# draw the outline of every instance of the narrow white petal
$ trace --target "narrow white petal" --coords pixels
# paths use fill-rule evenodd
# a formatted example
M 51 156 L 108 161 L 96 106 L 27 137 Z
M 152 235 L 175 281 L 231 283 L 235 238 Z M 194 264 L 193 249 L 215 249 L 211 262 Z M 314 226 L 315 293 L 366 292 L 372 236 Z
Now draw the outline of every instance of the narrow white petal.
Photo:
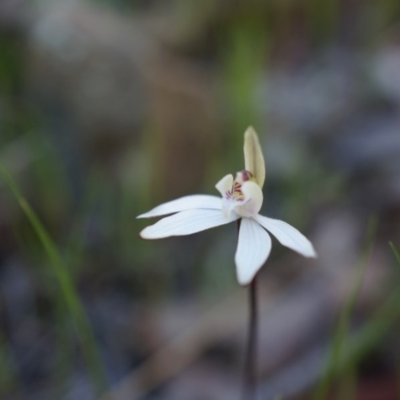
M 239 233 L 238 244 L 235 259 L 238 282 L 242 285 L 246 285 L 250 283 L 269 256 L 271 248 L 271 239 L 267 232 L 255 221 L 249 218 L 242 218 Z
M 222 210 L 222 199 L 216 196 L 206 195 L 190 195 L 181 198 L 164 203 L 156 207 L 150 211 L 146 213 L 140 215 L 136 218 L 144 218 L 155 217 L 174 213 L 182 211 L 197 209 L 209 209 Z
M 239 217 L 236 213 L 232 213 L 229 218 L 225 218 L 221 210 L 211 210 L 197 209 L 195 210 L 187 210 L 162 219 L 153 225 L 146 227 L 140 234 L 141 237 L 145 239 L 156 239 L 174 236 L 188 235 L 211 228 L 229 223 L 238 219 Z
M 317 257 L 316 253 L 310 241 L 301 233 L 295 228 L 287 223 L 283 221 L 269 218 L 259 215 L 258 215 L 253 218 L 272 234 L 274 235 L 281 244 L 297 252 L 306 257 Z
M 225 199 L 227 192 L 229 192 L 232 190 L 233 182 L 234 180 L 233 175 L 230 174 L 225 176 L 215 185 L 216 188 Z

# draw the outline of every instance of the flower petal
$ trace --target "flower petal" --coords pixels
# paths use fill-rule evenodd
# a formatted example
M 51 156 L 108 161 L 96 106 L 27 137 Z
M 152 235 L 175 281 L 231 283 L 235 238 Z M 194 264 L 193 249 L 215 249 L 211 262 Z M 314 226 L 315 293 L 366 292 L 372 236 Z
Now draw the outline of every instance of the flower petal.
M 252 173 L 258 185 L 262 188 L 265 180 L 265 164 L 263 155 L 262 151 L 257 134 L 254 129 L 254 128 L 250 126 L 247 129 L 244 136 L 244 147 L 245 169 Z
M 294 227 L 283 221 L 269 218 L 259 215 L 258 215 L 253 218 L 272 234 L 274 235 L 281 244 L 297 252 L 306 257 L 311 257 L 315 258 L 317 255 L 310 241 Z
M 146 218 L 160 216 L 188 210 L 197 209 L 209 209 L 222 210 L 222 199 L 216 196 L 204 195 L 190 195 L 181 198 L 164 203 L 154 208 L 150 211 L 146 213 L 140 215 L 136 218 Z
M 225 218 L 220 210 L 215 210 L 197 209 L 195 210 L 187 210 L 162 219 L 156 223 L 145 228 L 140 234 L 141 237 L 145 239 L 157 239 L 172 236 L 176 236 L 187 235 L 232 222 L 238 219 L 240 217 L 234 212 L 229 218 Z
M 233 179 L 233 175 L 229 174 L 229 175 L 224 176 L 215 186 L 218 191 L 219 191 L 223 198 L 226 198 L 227 196 L 227 192 L 229 192 L 232 190 L 234 178 Z
M 268 233 L 255 221 L 249 218 L 243 218 L 240 225 L 238 243 L 235 259 L 237 276 L 240 285 L 246 285 L 250 283 L 256 274 L 266 261 L 270 253 L 271 247 L 271 239 Z

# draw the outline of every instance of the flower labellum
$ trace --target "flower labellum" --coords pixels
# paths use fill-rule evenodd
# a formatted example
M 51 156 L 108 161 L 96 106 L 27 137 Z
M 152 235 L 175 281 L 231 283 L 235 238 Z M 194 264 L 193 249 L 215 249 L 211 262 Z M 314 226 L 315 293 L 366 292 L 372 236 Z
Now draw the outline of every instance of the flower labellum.
M 142 218 L 155 217 L 173 214 L 144 229 L 139 235 L 145 239 L 154 239 L 191 234 L 222 225 L 241 219 L 235 261 L 238 281 L 242 286 L 250 283 L 269 256 L 271 248 L 270 232 L 281 244 L 297 252 L 306 257 L 316 257 L 315 251 L 310 241 L 296 229 L 285 222 L 265 217 L 259 214 L 263 201 L 262 189 L 265 179 L 265 166 L 262 152 L 257 135 L 253 128 L 249 127 L 245 133 L 244 147 L 245 169 L 237 173 L 235 178 L 230 174 L 225 176 L 215 185 L 223 198 L 207 195 L 190 195 L 165 203 L 137 217 Z

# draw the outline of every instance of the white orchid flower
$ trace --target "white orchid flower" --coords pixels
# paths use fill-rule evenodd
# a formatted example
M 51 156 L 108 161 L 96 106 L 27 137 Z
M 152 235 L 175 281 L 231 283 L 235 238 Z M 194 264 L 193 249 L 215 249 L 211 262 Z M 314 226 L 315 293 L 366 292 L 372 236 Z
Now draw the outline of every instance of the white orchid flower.
M 221 194 L 222 198 L 209 195 L 190 195 L 162 204 L 148 212 L 140 215 L 136 218 L 147 218 L 173 214 L 144 229 L 139 235 L 144 239 L 158 239 L 173 236 L 188 235 L 235 221 L 240 219 L 238 242 L 235 258 L 237 277 L 239 284 L 246 285 L 250 283 L 268 258 L 271 248 L 270 232 L 283 245 L 297 252 L 306 257 L 316 257 L 316 253 L 310 241 L 296 229 L 285 222 L 279 220 L 268 218 L 259 214 L 263 201 L 262 187 L 265 179 L 265 166 L 262 152 L 257 135 L 253 128 L 249 127 L 245 133 L 244 147 L 245 165 L 245 170 L 237 173 L 235 178 L 231 175 L 226 175 L 216 184 L 216 188 Z

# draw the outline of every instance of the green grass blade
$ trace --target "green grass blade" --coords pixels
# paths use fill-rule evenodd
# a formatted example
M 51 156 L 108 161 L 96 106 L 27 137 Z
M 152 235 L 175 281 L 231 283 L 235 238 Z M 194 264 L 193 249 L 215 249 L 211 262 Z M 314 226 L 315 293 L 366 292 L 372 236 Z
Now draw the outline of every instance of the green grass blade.
M 341 361 L 336 367 L 334 374 L 340 373 L 344 365 L 348 363 L 350 359 L 355 364 L 357 363 L 379 344 L 392 326 L 394 326 L 400 317 L 400 287 L 396 287 L 387 299 L 376 312 L 375 314 L 358 332 L 348 339 L 346 347 L 350 351 L 342 357 Z
M 343 373 L 349 363 L 355 366 L 381 343 L 386 335 L 392 327 L 395 327 L 400 317 L 400 286 L 397 286 L 369 320 L 355 333 L 351 337 L 347 337 L 345 345 L 346 352 L 342 352 L 341 358 L 331 371 L 332 377 L 338 376 Z M 341 399 L 341 397 L 336 397 Z
M 314 400 L 324 400 L 327 396 L 332 382 L 334 378 L 336 369 L 342 357 L 342 353 L 347 336 L 352 313 L 355 307 L 356 303 L 362 284 L 363 279 L 371 252 L 377 227 L 377 219 L 373 218 L 369 224 L 365 249 L 358 265 L 354 287 L 347 300 L 340 315 L 338 324 L 333 336 L 331 349 L 326 368 L 317 388 L 314 396 Z M 351 366 L 347 366 L 352 370 L 353 370 Z
M 389 242 L 389 246 L 390 246 L 393 253 L 397 262 L 398 266 L 400 267 L 400 255 L 396 247 L 395 246 L 392 242 Z
M 12 350 L 4 335 L 0 331 L 0 396 L 5 396 L 16 393 L 20 385 L 19 378 L 15 361 L 12 352 Z
M 54 273 L 60 286 L 60 293 L 73 322 L 81 345 L 88 371 L 98 391 L 104 391 L 106 384 L 106 377 L 100 355 L 98 351 L 94 335 L 70 275 L 59 254 L 53 241 L 36 214 L 22 195 L 17 185 L 12 177 L 4 167 L 0 163 L 0 172 L 25 215 L 31 224 L 41 243 L 48 257 Z

